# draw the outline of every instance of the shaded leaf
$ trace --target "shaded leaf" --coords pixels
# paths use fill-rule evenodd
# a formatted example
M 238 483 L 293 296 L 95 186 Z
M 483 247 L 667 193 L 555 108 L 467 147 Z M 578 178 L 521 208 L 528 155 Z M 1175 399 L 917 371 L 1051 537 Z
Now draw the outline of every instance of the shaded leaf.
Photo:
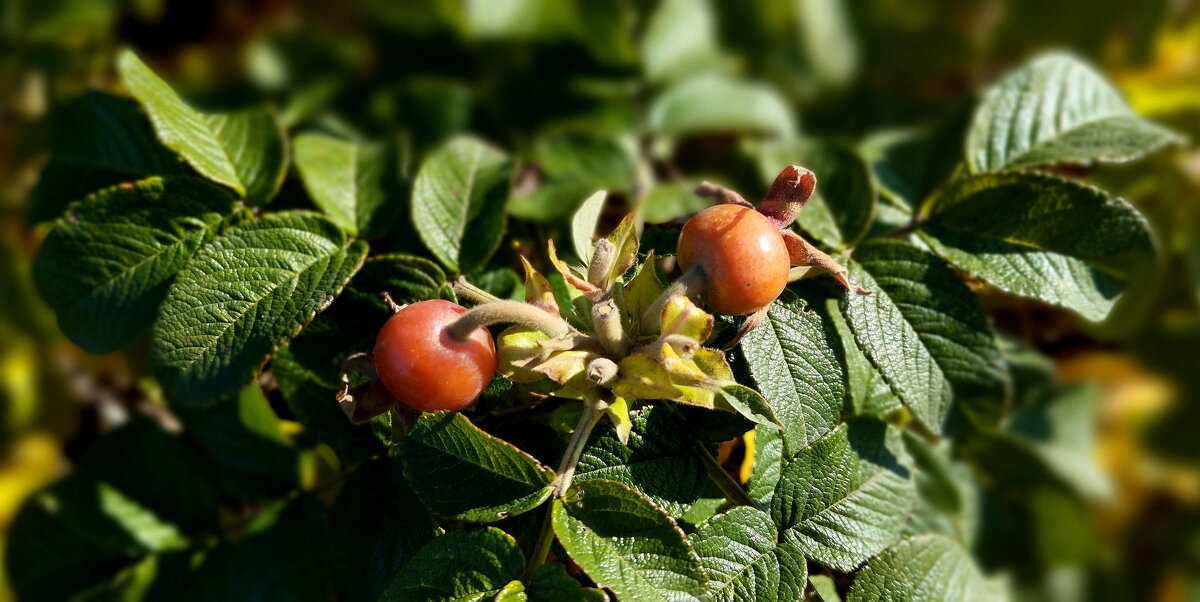
M 128 345 L 150 326 L 176 274 L 199 248 L 212 239 L 227 214 L 233 211 L 235 200 L 227 191 L 198 178 L 179 176 L 165 179 L 154 178 L 110 188 L 73 206 L 48 234 L 34 264 L 34 279 L 44 299 L 57 311 L 59 327 L 74 342 L 92 353 L 107 353 Z
M 693 439 L 683 418 L 666 409 L 648 407 L 630 413 L 632 425 L 627 444 L 621 442 L 616 427 L 608 423 L 597 426 L 582 453 L 574 479 L 579 482 L 595 479 L 604 479 L 621 482 L 645 496 L 672 516 L 679 517 L 699 498 L 708 478 L 705 465 L 693 446 Z
M 442 516 L 472 522 L 492 522 L 533 509 L 549 498 L 554 477 L 553 472 L 519 449 L 480 430 L 461 414 L 441 412 L 423 415 L 411 428 L 401 444 L 402 458 L 411 487 L 431 510 Z
M 487 527 L 481 530 L 449 532 L 437 537 L 419 550 L 395 575 L 380 599 L 384 601 L 405 602 L 409 600 L 422 600 L 432 602 L 472 602 L 490 600 L 512 581 L 520 577 L 525 563 L 521 551 L 513 537 L 494 527 Z
M 558 563 L 550 563 L 542 566 L 533 571 L 526 588 L 530 602 L 607 602 L 608 598 L 603 591 L 593 588 L 585 588 L 574 578 L 567 574 L 565 566 Z
M 1003 290 L 1074 310 L 1091 321 L 1105 319 L 1125 285 L 1152 263 L 1153 246 L 1147 221 L 1132 206 L 1099 190 L 1048 175 L 1014 174 L 987 174 L 961 179 L 942 191 L 928 206 L 928 222 L 920 229 L 924 240 L 939 254 L 955 266 Z

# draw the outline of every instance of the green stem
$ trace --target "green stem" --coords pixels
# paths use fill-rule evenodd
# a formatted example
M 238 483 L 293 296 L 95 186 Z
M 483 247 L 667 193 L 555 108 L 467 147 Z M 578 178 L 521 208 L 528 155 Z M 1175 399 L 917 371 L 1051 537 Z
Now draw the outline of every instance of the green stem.
M 553 540 L 552 519 L 552 505 L 554 501 L 562 498 L 571 484 L 580 457 L 593 429 L 603 416 L 608 404 L 601 399 L 585 400 L 583 412 L 569 442 L 558 467 L 551 495 L 551 506 L 548 510 L 538 539 L 527 566 L 527 576 L 537 568 L 545 563 Z
M 698 440 L 694 440 L 694 446 L 703 460 L 708 470 L 710 476 L 715 482 L 725 495 L 728 501 L 737 505 L 755 507 L 759 507 L 741 485 L 736 481 L 729 474 L 717 461 L 702 442 Z
M 474 307 L 463 314 L 446 328 L 447 334 L 455 341 L 465 341 L 476 329 L 502 323 L 511 323 L 520 324 L 534 328 L 556 338 L 567 335 L 570 331 L 570 326 L 561 318 L 532 305 L 521 302 L 506 300 L 500 300 Z
M 452 288 L 458 296 L 477 304 L 491 303 L 502 300 L 500 298 L 472 284 L 462 276 L 460 276 L 452 282 Z

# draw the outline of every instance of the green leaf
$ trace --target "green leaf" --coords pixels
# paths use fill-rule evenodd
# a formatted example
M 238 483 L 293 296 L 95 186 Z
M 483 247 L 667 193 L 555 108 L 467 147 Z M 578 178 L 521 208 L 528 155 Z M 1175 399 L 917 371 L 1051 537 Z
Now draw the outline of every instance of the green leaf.
M 586 199 L 582 205 L 578 208 L 572 217 L 571 226 L 572 241 L 575 252 L 583 261 L 585 265 L 590 263 L 595 248 L 593 239 L 599 219 L 607 197 L 607 192 L 602 190 L 594 193 Z
M 963 141 L 970 116 L 966 103 L 959 103 L 936 121 L 924 127 L 880 131 L 866 137 L 859 146 L 859 151 L 868 161 L 882 197 L 890 201 L 889 207 L 915 211 L 929 195 L 948 179 L 963 161 Z
M 366 239 L 383 234 L 397 215 L 399 189 L 398 160 L 393 149 L 386 145 L 357 143 L 318 133 L 298 135 L 294 140 L 296 166 L 313 201 L 332 220 L 351 234 Z
M 643 68 L 647 80 L 654 83 L 661 83 L 708 71 L 719 70 L 728 62 L 721 51 L 713 8 L 707 0 L 663 0 L 649 17 L 640 43 Z
M 774 181 L 783 167 L 789 165 L 802 165 L 817 175 L 817 186 L 804 208 L 797 216 L 796 224 L 819 241 L 834 249 L 852 246 L 865 235 L 873 219 L 876 197 L 868 164 L 853 148 L 837 143 L 825 141 L 806 141 L 797 143 L 766 145 L 758 155 L 759 176 L 768 184 Z
M 837 337 L 845 343 L 842 347 L 845 357 L 845 365 L 847 376 L 848 407 L 842 409 L 856 415 L 870 415 L 882 417 L 903 406 L 887 382 L 858 346 L 853 344 L 854 336 L 839 306 L 839 299 L 826 299 L 826 311 L 835 327 Z
M 787 539 L 781 542 L 769 515 L 758 509 L 742 506 L 718 515 L 703 523 L 690 538 L 694 547 L 709 575 L 708 590 L 709 600 L 727 602 L 773 602 L 777 600 L 798 600 L 803 597 L 807 575 L 806 559 L 795 543 Z
M 573 480 L 580 482 L 596 479 L 605 479 L 621 482 L 643 495 L 674 517 L 681 516 L 699 498 L 708 478 L 705 465 L 693 446 L 693 439 L 684 420 L 677 414 L 665 409 L 648 407 L 629 413 L 633 425 L 626 444 L 622 443 L 614 425 L 606 422 L 596 427 L 581 455 Z
M 934 256 L 902 241 L 874 240 L 857 248 L 850 268 L 851 278 L 874 293 L 870 295 L 843 295 L 842 302 L 844 314 L 859 347 L 907 407 L 929 428 L 940 431 L 949 412 L 952 398 L 1001 402 L 1007 398 L 1009 386 L 1007 371 L 987 318 L 976 298 L 955 272 Z
M 320 216 L 302 211 L 268 214 L 260 220 L 237 225 L 199 251 L 179 275 L 163 303 L 153 333 L 151 365 L 170 398 L 185 404 L 198 404 L 229 394 L 253 378 L 269 355 L 330 304 L 363 261 L 367 246 L 360 241 L 348 245 L 343 231 Z
M 942 191 L 928 206 L 928 219 L 921 229 L 922 237 L 935 251 L 959 269 L 975 275 L 991 285 L 1014 294 L 1031 297 L 1072 310 L 1092 321 L 1104 320 L 1120 295 L 1125 282 L 1150 269 L 1153 259 L 1153 245 L 1147 221 L 1132 206 L 1097 189 L 1047 175 L 1006 173 L 982 175 L 961 179 Z
M 722 386 L 718 398 L 717 409 L 725 409 L 722 404 L 727 405 L 729 409 L 754 423 L 782 429 L 782 425 L 774 410 L 762 395 L 750 388 L 739 384 Z
M 234 398 L 203 406 L 183 406 L 176 409 L 191 438 L 195 440 L 216 470 L 216 477 L 223 491 L 236 497 L 262 500 L 280 497 L 299 486 L 297 454 L 288 444 L 281 431 L 280 421 L 256 382 L 250 382 Z
M 968 162 L 972 173 L 1030 167 L 1056 163 L 1121 162 L 1136 159 L 1169 144 L 1182 142 L 1182 138 L 1169 130 L 1135 115 L 1113 87 L 1091 67 L 1069 55 L 1054 53 L 1041 56 L 1005 78 L 990 90 L 977 109 L 967 139 Z
M 969 546 L 976 530 L 976 482 L 969 466 L 953 457 L 954 450 L 946 439 L 934 445 L 907 430 L 904 434 L 904 445 L 911 458 L 917 497 L 917 503 L 909 518 L 908 530 L 911 534 L 938 533 Z
M 16 593 L 26 599 L 65 599 L 92 586 L 113 580 L 120 571 L 153 553 L 181 549 L 186 543 L 176 527 L 161 519 L 153 510 L 138 503 L 110 484 L 84 476 L 74 476 L 28 498 L 17 514 L 8 535 L 6 555 L 6 572 Z
M 640 209 L 647 224 L 659 224 L 694 214 L 710 206 L 711 200 L 695 194 L 694 187 L 683 183 L 661 183 L 650 188 L 641 200 Z
M 59 326 L 72 341 L 91 353 L 106 353 L 126 346 L 150 326 L 174 276 L 200 247 L 209 241 L 223 223 L 224 216 L 233 211 L 235 200 L 226 190 L 189 175 L 164 179 L 153 178 L 108 189 L 73 206 L 48 234 L 34 265 L 34 279 L 43 298 L 57 311 Z
M 768 307 L 767 315 L 762 324 L 742 338 L 741 348 L 751 375 L 758 389 L 770 404 L 783 427 L 783 434 L 789 450 L 797 450 L 822 437 L 836 426 L 846 392 L 845 377 L 838 351 L 833 345 L 831 330 L 822 315 L 793 293 L 786 292 Z
M 524 567 L 524 556 L 513 537 L 495 527 L 488 527 L 480 530 L 449 532 L 434 539 L 419 550 L 395 575 L 380 600 L 387 602 L 404 602 L 410 600 L 422 600 L 432 602 L 475 602 L 492 599 L 510 582 L 519 578 Z
M 779 481 L 786 456 L 784 438 L 781 430 L 760 425 L 755 427 L 753 434 L 753 457 L 752 472 L 746 484 L 747 493 L 761 507 L 768 507 Z
M 334 553 L 343 585 L 340 589 L 348 600 L 378 600 L 395 573 L 424 546 L 442 532 L 406 482 L 399 462 L 379 458 L 366 463 L 354 470 L 339 494 L 330 514 L 330 522 Z
M 483 265 L 498 246 L 504 229 L 504 201 L 508 190 L 509 160 L 503 152 L 474 138 L 460 137 L 451 140 L 432 153 L 423 163 L 414 181 L 412 193 L 412 216 L 419 235 L 434 255 L 453 272 L 469 272 Z
M 202 113 L 189 106 L 169 85 L 155 74 L 131 51 L 124 51 L 118 59 L 118 69 L 127 89 L 145 108 L 163 144 L 176 152 L 205 177 L 230 187 L 254 204 L 263 205 L 271 199 L 281 186 L 288 161 L 288 147 L 281 127 L 270 112 L 263 108 L 252 108 L 229 113 Z
M 697 601 L 702 598 L 707 578 L 696 553 L 672 519 L 646 499 L 622 484 L 606 480 L 592 480 L 574 484 L 568 491 L 566 497 L 553 503 L 551 527 L 566 552 L 598 586 L 613 591 L 619 599 L 630 602 Z
M 593 588 L 585 588 L 574 578 L 567 574 L 565 565 L 558 563 L 550 563 L 537 568 L 533 571 L 526 589 L 530 602 L 608 602 L 608 597 L 603 591 Z
M 793 138 L 797 129 L 791 110 L 784 99 L 773 89 L 764 85 L 715 75 L 702 75 L 671 86 L 660 94 L 651 105 L 648 120 L 650 128 L 654 133 L 673 136 L 719 133 L 749 133 L 769 135 L 783 139 Z
M 836 584 L 831 576 L 822 574 L 814 574 L 809 576 L 809 581 L 817 596 L 816 600 L 820 602 L 843 602 L 838 592 Z
M 412 488 L 431 510 L 441 516 L 472 522 L 492 522 L 536 508 L 550 496 L 554 472 L 519 449 L 480 430 L 461 414 L 443 412 L 423 415 L 411 428 L 401 444 L 403 463 Z
M 967 551 L 954 541 L 938 535 L 921 535 L 904 540 L 869 561 L 867 565 L 856 577 L 847 598 L 848 602 L 862 602 L 878 600 L 968 600 L 991 601 L 1005 599 L 1003 591 L 985 578 Z
M 43 168 L 36 187 L 30 194 L 29 219 L 34 222 L 50 220 L 58 216 L 68 204 L 100 189 L 122 182 L 136 180 L 155 175 L 172 175 L 181 171 L 177 157 L 157 140 L 153 127 L 133 100 L 96 91 L 89 91 L 54 109 L 48 120 L 51 161 Z
M 814 78 L 826 87 L 843 88 L 852 84 L 859 67 L 859 47 L 852 24 L 851 6 L 836 0 L 811 0 L 795 4 L 799 46 L 807 58 L 806 65 L 812 69 Z
M 837 570 L 850 571 L 900 538 L 906 517 L 912 506 L 914 494 L 910 473 L 901 462 L 903 451 L 896 432 L 875 419 L 855 419 L 840 426 L 826 437 L 799 451 L 785 464 L 777 487 L 770 502 L 770 513 L 777 526 L 792 533 L 794 542 L 807 557 Z
M 242 530 L 242 536 L 235 544 L 224 544 L 202 555 L 203 563 L 187 582 L 179 585 L 170 595 L 177 596 L 182 592 L 197 600 L 280 599 L 307 602 L 327 601 L 335 597 L 328 529 L 322 506 L 310 497 L 304 496 L 292 501 L 275 503 L 260 511 Z
M 527 192 L 516 193 L 508 200 L 508 214 L 528 220 L 545 221 L 568 217 L 583 200 L 598 190 L 613 192 L 626 191 L 632 187 L 634 174 L 633 160 L 626 144 L 616 137 L 571 134 L 544 136 L 536 139 L 528 162 L 520 172 L 517 189 L 526 189 L 526 177 L 537 184 Z

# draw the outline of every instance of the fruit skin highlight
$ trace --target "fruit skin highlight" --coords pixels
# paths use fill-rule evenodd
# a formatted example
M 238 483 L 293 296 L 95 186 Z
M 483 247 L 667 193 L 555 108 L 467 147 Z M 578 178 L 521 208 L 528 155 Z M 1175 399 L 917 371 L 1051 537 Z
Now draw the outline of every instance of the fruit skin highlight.
M 471 404 L 489 384 L 497 366 L 496 351 L 492 335 L 484 328 L 475 329 L 464 341 L 457 341 L 447 333 L 446 328 L 468 310 L 447 300 L 435 299 L 411 304 L 399 310 L 388 320 L 377 336 L 375 350 L 375 366 L 379 377 L 391 395 L 405 405 L 426 412 L 459 410 Z
M 788 280 L 790 257 L 779 231 L 771 221 L 752 208 L 733 204 L 722 204 L 705 209 L 690 219 L 683 228 L 678 242 L 678 258 L 681 268 L 687 271 L 697 266 L 704 271 L 704 283 L 701 290 L 707 305 L 715 312 L 730 315 L 749 314 L 769 304 L 783 292 Z

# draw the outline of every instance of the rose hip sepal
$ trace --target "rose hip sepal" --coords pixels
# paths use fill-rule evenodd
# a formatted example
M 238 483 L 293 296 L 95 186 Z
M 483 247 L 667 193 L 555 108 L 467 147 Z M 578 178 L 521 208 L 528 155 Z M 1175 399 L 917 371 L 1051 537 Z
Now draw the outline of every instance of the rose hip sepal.
M 491 335 L 485 328 L 476 328 L 460 340 L 455 339 L 446 329 L 468 310 L 447 300 L 435 299 L 411 304 L 397 311 L 386 323 L 377 336 L 375 350 L 375 366 L 379 377 L 393 397 L 408 406 L 423 411 L 460 410 L 473 402 L 491 381 L 497 365 L 495 345 Z

